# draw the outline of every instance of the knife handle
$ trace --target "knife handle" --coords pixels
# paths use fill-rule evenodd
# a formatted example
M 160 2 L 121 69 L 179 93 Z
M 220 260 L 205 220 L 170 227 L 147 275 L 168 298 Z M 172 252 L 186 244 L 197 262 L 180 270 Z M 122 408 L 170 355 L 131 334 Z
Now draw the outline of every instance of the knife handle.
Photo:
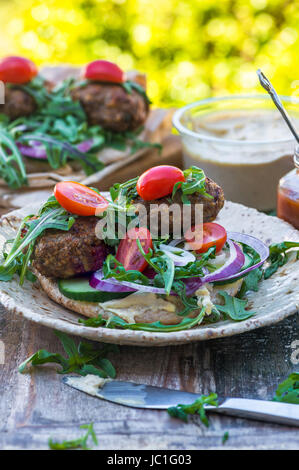
M 228 398 L 218 407 L 208 407 L 205 409 L 222 414 L 271 422 L 299 427 L 299 405 L 272 401 L 267 401 L 250 399 L 236 398 Z

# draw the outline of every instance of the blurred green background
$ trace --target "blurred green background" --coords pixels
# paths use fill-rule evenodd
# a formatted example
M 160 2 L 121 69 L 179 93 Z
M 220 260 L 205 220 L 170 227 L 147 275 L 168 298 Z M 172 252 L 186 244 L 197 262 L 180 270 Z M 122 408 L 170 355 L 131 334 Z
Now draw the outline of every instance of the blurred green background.
M 0 0 L 1 29 L 0 34 L 0 55 L 17 54 L 30 57 L 39 64 L 60 63 L 83 64 L 97 58 L 104 58 L 116 62 L 126 70 L 134 68 L 147 73 L 149 94 L 155 104 L 178 105 L 210 96 L 242 91 L 249 92 L 260 91 L 255 71 L 259 66 L 269 76 L 281 94 L 299 95 L 299 0 L 97 0 Z

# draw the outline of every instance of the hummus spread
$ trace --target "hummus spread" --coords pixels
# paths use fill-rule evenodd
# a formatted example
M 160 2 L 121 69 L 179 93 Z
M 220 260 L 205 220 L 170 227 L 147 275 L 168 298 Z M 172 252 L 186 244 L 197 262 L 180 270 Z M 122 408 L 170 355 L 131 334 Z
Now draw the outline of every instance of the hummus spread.
M 171 302 L 158 297 L 157 295 L 152 293 L 136 292 L 124 298 L 105 302 L 100 304 L 103 309 L 110 314 L 116 315 L 131 324 L 136 322 L 136 317 L 149 315 L 153 313 L 159 312 L 163 318 L 163 312 L 166 314 L 175 314 L 176 310 L 175 304 Z

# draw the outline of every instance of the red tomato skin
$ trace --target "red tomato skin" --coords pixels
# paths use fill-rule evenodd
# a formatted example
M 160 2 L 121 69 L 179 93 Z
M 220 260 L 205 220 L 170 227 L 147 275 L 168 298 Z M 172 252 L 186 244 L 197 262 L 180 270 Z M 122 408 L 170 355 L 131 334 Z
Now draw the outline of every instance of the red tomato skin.
M 193 238 L 191 230 L 197 229 L 195 227 L 191 228 L 185 235 L 185 238 L 188 243 L 189 247 L 198 253 L 205 253 L 211 247 L 216 245 L 216 253 L 219 253 L 222 249 L 227 239 L 227 234 L 225 228 L 219 224 L 212 222 L 203 223 L 202 229 L 203 233 L 202 241 L 202 245 L 199 249 L 195 244 L 199 242 L 194 241 L 194 235 Z M 191 246 L 193 242 L 193 247 Z
M 14 56 L 10 56 L 0 60 L 0 80 L 5 83 L 20 84 L 24 84 L 29 82 L 37 75 L 38 71 L 37 67 L 32 61 L 28 59 L 23 57 Z
M 141 272 L 149 265 L 141 253 L 137 244 L 136 239 L 139 238 L 142 246 L 145 253 L 149 253 L 149 248 L 152 248 L 153 246 L 151 235 L 148 229 L 144 227 L 138 228 L 137 227 L 131 229 L 127 232 L 126 237 L 121 240 L 116 253 L 116 259 L 121 262 L 126 270 L 137 270 Z
M 92 216 L 104 212 L 110 203 L 102 196 L 95 191 L 80 183 L 69 181 L 64 181 L 56 184 L 54 191 L 54 195 L 60 205 L 69 212 L 81 216 Z
M 158 199 L 171 194 L 173 190 L 174 185 L 179 182 L 185 182 L 185 178 L 183 172 L 178 168 L 173 166 L 167 165 L 160 165 L 149 169 L 140 176 L 137 182 L 136 188 L 139 195 L 143 200 L 150 201 L 156 199 Z
M 90 63 L 86 66 L 83 74 L 84 78 L 95 81 L 99 81 L 117 83 L 122 84 L 125 80 L 125 75 L 121 68 L 115 64 L 111 62 L 104 60 L 97 60 Z

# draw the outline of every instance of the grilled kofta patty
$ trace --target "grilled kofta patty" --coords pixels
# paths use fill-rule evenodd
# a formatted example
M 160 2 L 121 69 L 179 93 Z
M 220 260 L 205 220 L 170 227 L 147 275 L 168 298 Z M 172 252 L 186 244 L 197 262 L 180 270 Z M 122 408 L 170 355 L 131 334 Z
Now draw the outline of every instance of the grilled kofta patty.
M 70 278 L 77 275 L 97 270 L 102 267 L 104 261 L 108 253 L 107 248 L 103 241 L 97 238 L 95 231 L 96 225 L 99 220 L 95 217 L 78 217 L 69 231 L 54 230 L 48 230 L 40 238 L 36 244 L 33 256 L 33 267 L 42 274 L 48 277 L 61 278 Z
M 76 88 L 71 93 L 73 100 L 80 102 L 87 116 L 88 121 L 90 125 L 99 125 L 105 129 L 115 132 L 119 132 L 134 131 L 143 125 L 148 115 L 149 107 L 143 96 L 134 90 L 130 94 L 121 86 L 116 84 L 96 83 L 92 83 Z
M 27 116 L 33 113 L 36 109 L 36 104 L 34 98 L 29 94 L 23 90 L 16 87 L 12 87 L 5 85 L 5 103 L 0 106 L 0 112 L 5 114 L 12 120 L 16 119 L 20 117 Z
M 203 204 L 203 222 L 210 222 L 214 220 L 224 205 L 224 194 L 222 188 L 209 178 L 207 177 L 205 182 L 206 192 L 213 198 L 210 198 L 198 193 L 191 194 L 187 197 L 191 204 L 191 226 L 195 224 L 195 204 Z M 153 230 L 156 230 L 153 226 L 154 214 L 155 210 L 158 214 L 158 233 L 162 236 L 166 234 L 161 233 L 161 218 L 165 213 L 165 218 L 168 217 L 168 209 L 164 210 L 160 208 L 162 204 L 169 206 L 175 204 L 183 205 L 180 192 L 178 191 L 172 199 L 168 196 L 162 198 L 149 201 L 145 201 L 139 196 L 130 202 L 134 205 L 141 204 L 145 206 L 147 215 L 147 220 L 142 220 L 142 216 L 140 219 L 141 225 L 145 225 Z M 169 232 L 173 234 L 173 218 L 175 215 L 171 212 L 169 212 Z M 158 205 L 157 209 L 151 208 L 153 204 Z M 152 216 L 152 222 L 151 224 L 150 213 Z

